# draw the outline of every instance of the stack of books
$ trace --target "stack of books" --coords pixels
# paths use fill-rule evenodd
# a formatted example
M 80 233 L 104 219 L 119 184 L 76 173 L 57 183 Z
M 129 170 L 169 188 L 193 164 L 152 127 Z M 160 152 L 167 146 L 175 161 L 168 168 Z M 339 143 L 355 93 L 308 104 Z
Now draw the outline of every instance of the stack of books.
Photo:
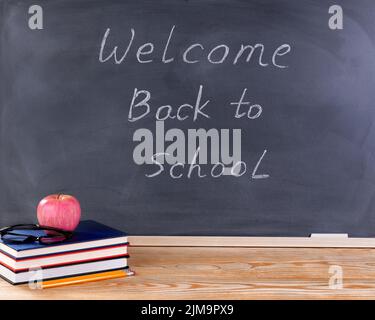
M 43 245 L 38 242 L 23 244 L 0 242 L 0 276 L 12 284 L 19 284 L 41 282 L 43 287 L 50 287 L 59 285 L 91 281 L 95 280 L 113 278 L 132 274 L 128 266 L 128 239 L 125 233 L 94 221 L 81 221 L 72 238 L 64 242 L 47 245 Z M 36 235 L 41 231 L 32 231 Z

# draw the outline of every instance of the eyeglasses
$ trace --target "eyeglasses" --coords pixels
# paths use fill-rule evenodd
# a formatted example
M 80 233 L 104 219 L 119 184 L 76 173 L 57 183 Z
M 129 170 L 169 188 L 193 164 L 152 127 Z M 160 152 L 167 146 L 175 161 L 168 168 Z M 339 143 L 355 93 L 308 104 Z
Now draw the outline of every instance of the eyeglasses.
M 73 233 L 69 231 L 62 230 L 57 228 L 42 226 L 35 224 L 20 224 L 7 227 L 0 229 L 0 235 L 1 239 L 5 242 L 12 243 L 30 243 L 38 241 L 39 243 L 48 245 L 62 242 L 72 237 Z

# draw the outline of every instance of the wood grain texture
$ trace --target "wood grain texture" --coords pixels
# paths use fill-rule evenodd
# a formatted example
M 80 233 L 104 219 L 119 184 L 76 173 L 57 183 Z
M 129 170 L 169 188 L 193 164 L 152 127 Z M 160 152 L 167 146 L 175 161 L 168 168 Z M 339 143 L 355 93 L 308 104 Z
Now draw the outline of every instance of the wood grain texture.
M 282 248 L 243 248 L 171 247 L 130 247 L 130 264 L 137 273 L 135 277 L 102 281 L 72 286 L 40 290 L 32 290 L 25 286 L 14 286 L 0 280 L 0 298 L 5 299 L 319 299 L 357 299 L 361 298 L 370 299 L 375 298 L 375 249 Z M 338 265 L 343 268 L 344 278 L 344 290 L 331 290 L 328 286 L 330 265 Z

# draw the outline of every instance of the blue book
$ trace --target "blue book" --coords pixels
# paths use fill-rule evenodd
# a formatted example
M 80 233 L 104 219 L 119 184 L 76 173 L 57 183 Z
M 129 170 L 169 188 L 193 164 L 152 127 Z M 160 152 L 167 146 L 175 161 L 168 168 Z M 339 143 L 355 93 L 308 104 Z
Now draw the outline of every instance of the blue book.
M 87 220 L 85 221 L 81 221 L 71 238 L 63 242 L 47 245 L 36 242 L 23 244 L 9 243 L 0 240 L 0 252 L 14 259 L 19 259 L 40 256 L 51 255 L 81 250 L 85 250 L 110 246 L 128 244 L 127 234 L 121 231 L 91 220 Z M 28 231 L 28 233 L 37 236 L 43 234 L 43 231 Z

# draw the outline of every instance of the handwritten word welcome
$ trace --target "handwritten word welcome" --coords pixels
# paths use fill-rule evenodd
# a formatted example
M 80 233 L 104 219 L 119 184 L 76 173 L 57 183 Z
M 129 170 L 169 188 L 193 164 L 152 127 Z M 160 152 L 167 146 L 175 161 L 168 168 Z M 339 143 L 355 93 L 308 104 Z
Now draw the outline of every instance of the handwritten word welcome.
M 286 64 L 281 62 L 281 57 L 288 55 L 291 51 L 291 46 L 288 44 L 280 44 L 277 48 L 269 50 L 271 55 L 268 54 L 269 58 L 265 57 L 266 46 L 260 43 L 253 44 L 243 43 L 237 48 L 231 48 L 225 44 L 219 44 L 211 48 L 207 48 L 205 44 L 196 42 L 187 44 L 181 52 L 181 56 L 177 57 L 169 54 L 168 50 L 174 36 L 175 24 L 171 28 L 168 38 L 166 38 L 161 57 L 156 57 L 155 52 L 155 46 L 153 42 L 148 42 L 144 43 L 134 50 L 137 61 L 141 64 L 150 63 L 156 60 L 160 60 L 165 64 L 173 62 L 178 59 L 183 62 L 189 64 L 195 64 L 203 61 L 207 61 L 212 64 L 221 64 L 228 61 L 234 65 L 241 63 L 248 63 L 255 60 L 255 63 L 262 67 L 272 66 L 278 68 L 287 68 Z M 99 61 L 102 63 L 112 61 L 116 64 L 124 63 L 133 48 L 133 44 L 136 37 L 136 30 L 133 28 L 130 29 L 130 37 L 127 42 L 127 45 L 121 49 L 116 45 L 111 49 L 109 53 L 106 53 L 107 42 L 111 32 L 111 28 L 107 28 L 102 39 L 99 55 Z

